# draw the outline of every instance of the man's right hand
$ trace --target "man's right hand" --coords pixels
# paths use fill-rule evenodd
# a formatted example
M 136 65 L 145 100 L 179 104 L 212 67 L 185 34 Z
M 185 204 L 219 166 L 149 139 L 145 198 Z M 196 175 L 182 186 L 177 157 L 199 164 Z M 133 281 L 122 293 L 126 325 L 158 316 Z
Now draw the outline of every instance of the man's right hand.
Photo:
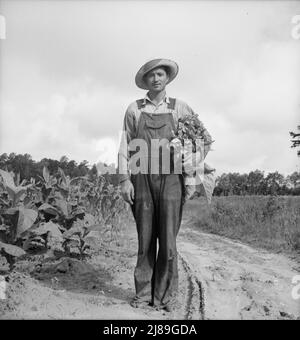
M 134 196 L 134 188 L 132 182 L 128 179 L 121 183 L 121 192 L 123 199 L 127 202 L 132 205 L 133 204 Z

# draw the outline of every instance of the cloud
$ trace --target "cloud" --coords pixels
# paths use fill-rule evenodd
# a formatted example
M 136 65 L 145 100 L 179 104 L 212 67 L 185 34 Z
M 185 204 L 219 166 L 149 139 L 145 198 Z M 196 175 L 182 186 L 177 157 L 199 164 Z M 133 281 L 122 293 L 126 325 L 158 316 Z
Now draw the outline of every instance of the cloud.
M 1 152 L 10 152 L 29 153 L 35 158 L 51 157 L 56 159 L 63 155 L 78 161 L 86 159 L 92 163 L 100 160 L 104 157 L 103 161 L 110 161 L 109 157 L 116 157 L 116 146 L 121 129 L 124 110 L 121 103 L 122 97 L 117 99 L 114 92 L 106 88 L 102 89 L 99 85 L 95 88 L 91 89 L 81 85 L 81 90 L 73 96 L 66 96 L 55 93 L 49 96 L 48 100 L 41 103 L 36 103 L 30 110 L 22 107 L 22 103 L 13 103 L 6 101 L 1 105 L 1 117 L 3 122 L 1 132 Z
M 96 87 L 85 89 L 79 94 L 69 99 L 66 105 L 64 119 L 68 121 L 76 121 L 80 135 L 88 140 L 91 139 L 98 139 L 102 137 L 114 136 L 121 129 L 124 113 L 124 105 L 127 100 L 114 89 L 101 86 L 98 83 Z
M 298 118 L 298 110 L 300 102 L 299 90 L 300 84 L 300 79 L 294 75 L 300 73 L 300 65 L 298 55 L 300 51 L 298 46 L 283 43 L 267 44 L 257 55 L 257 61 L 255 67 L 251 68 L 245 68 L 242 85 L 237 90 L 239 93 L 238 97 L 228 108 L 228 117 L 233 120 L 239 129 L 248 130 L 260 130 L 262 134 L 271 134 L 277 131 L 277 133 L 283 128 L 287 128 L 292 122 L 296 123 L 296 118 Z
M 119 136 L 125 110 L 132 101 L 145 95 L 134 84 L 135 71 L 147 60 L 161 56 L 176 60 L 179 65 L 178 78 L 168 86 L 168 93 L 187 102 L 197 113 L 215 140 L 214 149 L 208 156 L 208 160 L 220 172 L 253 170 L 257 167 L 270 171 L 292 172 L 297 167 L 296 149 L 291 150 L 288 132 L 299 124 L 299 57 L 300 43 L 291 38 L 291 18 L 300 8 L 296 2 L 184 2 L 101 2 L 15 2 L 2 1 L 2 11 L 7 20 L 7 39 L 1 41 L 0 152 L 26 152 L 38 159 L 45 157 L 59 158 L 62 154 L 78 161 L 86 159 L 91 163 L 99 161 L 115 162 Z

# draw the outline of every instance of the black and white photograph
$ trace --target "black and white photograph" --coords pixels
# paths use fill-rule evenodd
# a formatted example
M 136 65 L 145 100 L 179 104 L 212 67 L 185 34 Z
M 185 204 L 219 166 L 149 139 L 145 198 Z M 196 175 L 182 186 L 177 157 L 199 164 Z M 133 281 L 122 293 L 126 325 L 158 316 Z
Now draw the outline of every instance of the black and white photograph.
M 105 320 L 107 327 L 102 327 L 101 334 L 133 337 L 143 333 L 151 336 L 175 334 L 199 335 L 202 320 L 300 320 L 300 1 L 134 0 L 0 0 L 0 320 Z M 136 320 L 147 322 L 148 328 L 138 328 Z M 150 326 L 158 321 L 163 322 L 159 327 Z

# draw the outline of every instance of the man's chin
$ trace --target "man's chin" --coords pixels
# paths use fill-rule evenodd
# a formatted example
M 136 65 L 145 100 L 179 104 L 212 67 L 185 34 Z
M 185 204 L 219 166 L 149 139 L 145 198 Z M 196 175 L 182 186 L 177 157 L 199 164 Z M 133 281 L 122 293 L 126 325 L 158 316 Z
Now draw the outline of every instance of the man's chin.
M 150 89 L 152 93 L 156 93 L 160 92 L 164 90 L 164 88 L 160 87 L 151 87 Z

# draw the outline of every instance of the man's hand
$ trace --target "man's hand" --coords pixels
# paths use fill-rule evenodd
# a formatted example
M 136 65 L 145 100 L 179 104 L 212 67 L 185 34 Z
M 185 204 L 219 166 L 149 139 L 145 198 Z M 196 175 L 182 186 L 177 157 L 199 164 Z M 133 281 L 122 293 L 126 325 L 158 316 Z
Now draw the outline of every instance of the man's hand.
M 133 204 L 134 196 L 134 188 L 132 182 L 128 179 L 121 183 L 121 192 L 123 199 L 127 202 L 132 205 Z

